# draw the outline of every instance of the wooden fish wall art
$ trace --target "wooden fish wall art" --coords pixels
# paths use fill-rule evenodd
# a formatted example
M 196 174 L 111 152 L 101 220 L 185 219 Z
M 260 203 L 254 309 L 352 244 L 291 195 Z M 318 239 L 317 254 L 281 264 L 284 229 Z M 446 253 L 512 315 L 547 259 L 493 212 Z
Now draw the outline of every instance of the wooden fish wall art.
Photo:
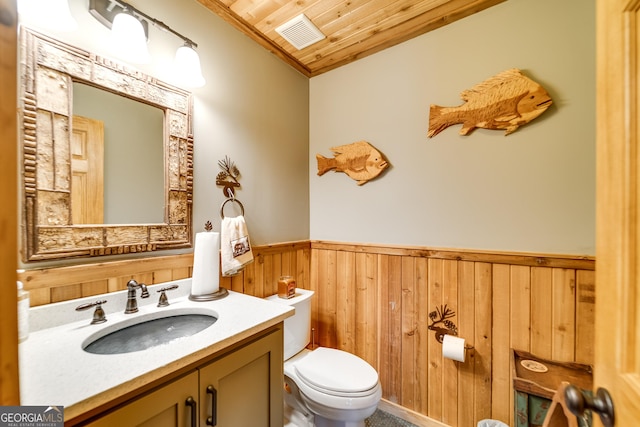
M 364 140 L 350 144 L 331 148 L 334 158 L 328 158 L 316 153 L 316 155 L 319 177 L 332 169 L 336 172 L 342 172 L 357 182 L 357 185 L 361 185 L 375 178 L 379 175 L 390 165 L 382 154 L 370 144 Z
M 527 77 L 517 68 L 504 71 L 461 93 L 461 98 L 465 103 L 456 107 L 444 107 L 431 104 L 430 109 L 428 137 L 433 137 L 448 127 L 457 124 L 463 124 L 460 135 L 467 135 L 477 128 L 496 130 L 505 130 L 505 136 L 515 131 L 521 126 L 535 119 L 548 109 L 552 102 L 551 98 L 543 87 Z

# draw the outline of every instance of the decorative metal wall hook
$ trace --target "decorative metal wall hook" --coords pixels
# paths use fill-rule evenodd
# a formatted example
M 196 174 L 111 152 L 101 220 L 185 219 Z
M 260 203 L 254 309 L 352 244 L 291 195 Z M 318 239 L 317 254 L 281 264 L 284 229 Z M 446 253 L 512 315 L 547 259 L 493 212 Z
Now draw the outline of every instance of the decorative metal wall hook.
M 223 186 L 223 193 L 225 197 L 235 200 L 235 192 L 234 188 L 239 188 L 240 184 L 238 180 L 240 176 L 240 172 L 235 163 L 230 160 L 228 156 L 225 156 L 224 160 L 218 161 L 218 165 L 222 170 L 216 177 L 216 185 Z
M 429 313 L 429 317 L 432 323 L 427 328 L 434 331 L 436 340 L 440 343 L 443 343 L 445 335 L 449 335 L 458 336 L 457 326 L 449 319 L 455 316 L 455 312 L 446 305 L 436 306 L 436 310 Z M 472 346 L 464 344 L 467 350 L 475 348 Z

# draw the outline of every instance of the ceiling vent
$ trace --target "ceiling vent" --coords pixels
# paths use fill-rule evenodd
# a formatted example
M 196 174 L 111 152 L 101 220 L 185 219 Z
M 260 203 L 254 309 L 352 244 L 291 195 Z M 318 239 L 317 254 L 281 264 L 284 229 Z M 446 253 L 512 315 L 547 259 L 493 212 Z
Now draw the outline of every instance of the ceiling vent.
M 299 50 L 300 50 L 325 38 L 326 36 L 303 14 L 301 14 L 275 29 L 284 39 Z

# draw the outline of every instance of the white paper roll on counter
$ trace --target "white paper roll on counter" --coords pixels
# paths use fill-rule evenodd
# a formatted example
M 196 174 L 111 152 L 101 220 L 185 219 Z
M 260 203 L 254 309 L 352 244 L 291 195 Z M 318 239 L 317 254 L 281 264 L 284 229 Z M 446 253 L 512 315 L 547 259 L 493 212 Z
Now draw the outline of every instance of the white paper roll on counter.
M 465 361 L 466 350 L 465 345 L 465 339 L 450 335 L 444 335 L 443 340 L 443 357 L 461 362 Z
M 194 256 L 191 295 L 198 296 L 207 295 L 219 291 L 219 281 L 220 257 L 219 253 L 220 247 L 220 234 L 216 232 L 201 232 L 196 234 Z

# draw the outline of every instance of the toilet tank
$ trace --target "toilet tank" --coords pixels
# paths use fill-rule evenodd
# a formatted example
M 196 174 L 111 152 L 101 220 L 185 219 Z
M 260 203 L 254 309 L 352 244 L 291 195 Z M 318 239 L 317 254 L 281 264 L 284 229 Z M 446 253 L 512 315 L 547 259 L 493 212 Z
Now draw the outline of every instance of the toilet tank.
M 281 298 L 276 295 L 269 296 L 266 299 L 274 302 L 293 306 L 295 309 L 295 314 L 284 321 L 284 360 L 287 360 L 305 348 L 310 341 L 311 317 L 311 297 L 314 293 L 313 291 L 297 288 L 294 297 L 287 299 Z

